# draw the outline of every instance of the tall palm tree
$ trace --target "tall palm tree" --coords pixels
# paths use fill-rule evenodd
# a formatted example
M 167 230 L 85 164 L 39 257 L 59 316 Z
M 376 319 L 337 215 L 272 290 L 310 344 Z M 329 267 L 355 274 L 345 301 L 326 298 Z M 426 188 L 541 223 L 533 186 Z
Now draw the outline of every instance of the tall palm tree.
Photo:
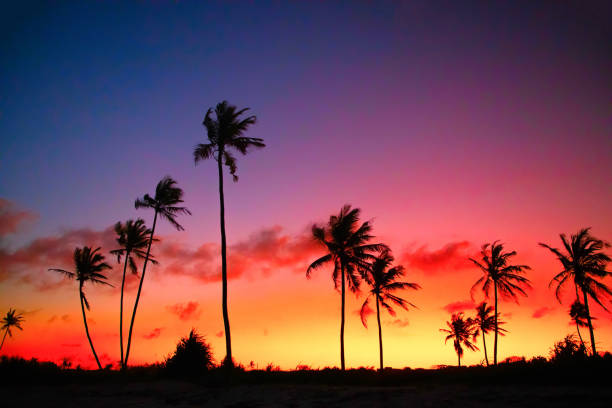
M 610 288 L 600 281 L 612 274 L 605 269 L 610 257 L 603 252 L 604 248 L 609 248 L 610 244 L 594 237 L 590 233 L 590 228 L 583 228 L 576 234 L 572 234 L 569 240 L 565 234 L 559 234 L 566 253 L 541 242 L 539 245 L 550 250 L 557 258 L 562 265 L 563 270 L 553 277 L 549 286 L 556 285 L 555 295 L 561 303 L 561 291 L 567 282 L 573 281 L 578 299 L 579 290 L 582 294 L 590 335 L 592 354 L 597 356 L 591 313 L 590 315 L 588 297 L 592 299 L 606 310 L 600 298 L 612 295 Z
M 486 364 L 489 367 L 489 362 L 487 352 L 485 335 L 494 330 L 495 328 L 495 317 L 493 314 L 494 308 L 485 302 L 481 302 L 476 308 L 476 316 L 473 320 L 477 328 L 474 334 L 475 338 L 478 334 L 482 334 L 483 347 Z M 501 327 L 499 327 L 499 334 L 504 336 L 505 329 Z M 505 324 L 505 322 L 498 320 L 498 326 Z
M 585 306 L 581 303 L 578 297 L 572 304 L 570 308 L 569 313 L 571 320 L 575 323 L 578 336 L 582 345 L 586 351 L 586 347 L 580 331 L 580 327 L 588 327 L 588 321 L 587 314 Z M 596 318 L 592 317 L 593 321 Z
M 108 278 L 102 273 L 107 269 L 111 269 L 111 266 L 104 262 L 104 255 L 99 253 L 100 247 L 93 249 L 86 247 L 80 248 L 75 248 L 73 255 L 75 266 L 75 271 L 68 271 L 63 269 L 51 268 L 48 270 L 61 273 L 71 279 L 76 279 L 79 285 L 79 294 L 84 324 L 87 338 L 99 369 L 102 369 L 100 362 L 91 339 L 86 318 L 85 309 L 90 310 L 90 306 L 83 289 L 86 282 L 111 286 L 106 280 Z
M 526 265 L 513 265 L 509 263 L 511 258 L 516 255 L 516 251 L 504 252 L 504 246 L 496 241 L 491 244 L 484 244 L 481 249 L 481 260 L 469 259 L 482 270 L 483 274 L 471 288 L 472 299 L 475 290 L 480 285 L 487 299 L 489 298 L 489 293 L 492 285 L 494 290 L 494 316 L 495 320 L 494 337 L 494 364 L 497 365 L 497 358 L 499 326 L 498 319 L 499 314 L 498 309 L 498 291 L 503 299 L 510 299 L 517 300 L 517 292 L 526 297 L 527 295 L 523 288 L 527 288 L 531 287 L 528 279 L 521 275 L 527 270 L 532 269 Z
M 256 116 L 241 117 L 249 108 L 237 110 L 236 106 L 230 105 L 226 100 L 216 105 L 215 110 L 209 108 L 202 123 L 207 132 L 208 143 L 198 144 L 195 148 L 193 153 L 196 166 L 200 161 L 212 158 L 217 161 L 220 208 L 221 247 L 222 269 L 222 311 L 224 323 L 226 346 L 226 354 L 225 363 L 233 366 L 230 325 L 228 311 L 227 280 L 227 256 L 225 222 L 225 213 L 223 175 L 223 165 L 228 167 L 234 182 L 238 181 L 236 160 L 232 152 L 234 150 L 244 155 L 252 148 L 264 148 L 263 139 L 247 137 L 243 135 L 249 127 L 256 123 Z
M 393 303 L 408 311 L 408 306 L 415 307 L 413 304 L 393 293 L 398 290 L 409 289 L 417 290 L 421 288 L 419 284 L 406 282 L 398 282 L 397 280 L 404 276 L 405 270 L 402 265 L 391 266 L 394 261 L 394 258 L 389 250 L 383 250 L 371 264 L 371 268 L 364 276 L 364 278 L 371 288 L 361 308 L 360 314 L 363 325 L 367 327 L 367 317 L 369 310 L 369 300 L 373 297 L 376 303 L 376 313 L 378 326 L 379 346 L 380 370 L 383 371 L 383 352 L 382 333 L 380 315 L 380 304 L 393 316 L 397 315 L 392 307 Z
M 334 267 L 332 277 L 336 290 L 340 282 L 341 292 L 341 317 L 340 340 L 341 368 L 345 371 L 344 340 L 345 312 L 345 292 L 346 280 L 350 290 L 354 292 L 358 290 L 362 276 L 367 272 L 370 267 L 369 263 L 375 259 L 375 253 L 389 248 L 383 244 L 371 244 L 367 243 L 374 237 L 370 234 L 372 229 L 371 223 L 367 221 L 359 226 L 359 220 L 361 211 L 358 207 L 352 209 L 350 205 L 346 205 L 341 209 L 339 214 L 330 216 L 328 224 L 320 226 L 315 224 L 312 228 L 312 234 L 314 239 L 326 248 L 328 253 L 313 262 L 306 271 L 306 277 L 310 279 L 312 271 L 332 262 Z
M 0 330 L 4 330 L 4 334 L 2 340 L 0 344 L 0 349 L 2 349 L 6 336 L 12 337 L 11 328 L 16 328 L 23 331 L 21 324 L 24 320 L 23 315 L 19 313 L 14 309 L 9 308 L 8 312 L 0 321 L 2 324 Z
M 117 235 L 117 242 L 121 248 L 110 251 L 110 253 L 117 256 L 117 262 L 120 263 L 123 255 L 125 258 L 121 284 L 120 305 L 120 328 L 119 332 L 120 344 L 120 364 L 123 369 L 124 362 L 123 333 L 123 306 L 126 271 L 129 263 L 130 270 L 133 274 L 137 274 L 137 268 L 135 258 L 146 259 L 146 253 L 144 248 L 146 248 L 152 231 L 146 227 L 144 220 L 139 218 L 135 221 L 130 219 L 124 223 L 118 222 L 115 224 L 114 229 Z M 150 261 L 154 264 L 158 263 L 153 256 L 149 255 Z
M 461 367 L 461 358 L 464 353 L 463 346 L 464 346 L 473 351 L 478 350 L 477 346 L 470 341 L 474 337 L 474 333 L 476 329 L 475 322 L 470 318 L 464 318 L 462 313 L 452 313 L 451 320 L 446 322 L 448 329 L 440 329 L 441 332 L 446 333 L 445 344 L 446 344 L 448 340 L 453 340 L 453 344 L 458 357 L 458 366 Z
M 177 182 L 167 175 L 158 182 L 154 196 L 146 194 L 141 198 L 136 199 L 135 204 L 136 209 L 144 208 L 154 210 L 154 216 L 153 223 L 151 228 L 138 289 L 131 318 L 124 363 L 122 367 L 127 368 L 131 344 L 134 323 L 144 280 L 146 272 L 146 268 L 149 260 L 153 262 L 151 258 L 151 245 L 154 240 L 154 234 L 158 217 L 165 219 L 173 226 L 180 231 L 185 229 L 176 221 L 176 217 L 181 214 L 186 214 L 191 215 L 191 212 L 185 207 L 176 206 L 182 202 L 183 193 L 182 189 L 177 186 Z

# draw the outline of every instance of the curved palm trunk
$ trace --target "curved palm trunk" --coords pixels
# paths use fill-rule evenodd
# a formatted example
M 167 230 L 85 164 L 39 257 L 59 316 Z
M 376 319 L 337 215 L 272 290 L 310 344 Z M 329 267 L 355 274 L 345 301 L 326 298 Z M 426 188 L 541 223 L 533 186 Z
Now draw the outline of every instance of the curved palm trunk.
M 486 341 L 484 330 L 483 332 L 481 328 L 483 343 L 484 354 L 485 356 L 486 365 L 489 366 L 489 362 L 487 354 Z
M 344 263 L 341 262 L 341 286 L 342 284 L 341 291 L 341 326 L 340 335 L 341 357 L 341 370 L 344 371 L 345 369 L 345 364 L 344 341 L 344 337 L 345 315 L 345 272 Z
M 458 367 L 461 367 L 461 363 L 460 356 L 458 353 Z
M 227 286 L 227 265 L 225 219 L 224 197 L 222 163 L 222 153 L 220 150 L 219 156 L 217 160 L 218 164 L 219 186 L 220 210 L 221 247 L 222 263 L 222 311 L 224 323 L 226 346 L 226 364 L 233 365 L 230 327 L 228 311 Z
M 124 364 L 124 359 L 123 336 L 123 311 L 124 291 L 126 271 L 128 261 L 130 254 L 127 250 L 124 266 L 122 278 L 120 300 L 120 328 L 119 332 L 120 342 L 120 365 L 123 370 Z
M 497 365 L 497 361 L 498 339 L 498 303 L 497 286 L 497 282 L 494 282 L 494 290 L 495 312 L 495 326 L 494 347 L 494 365 Z
M 93 345 L 88 328 L 85 311 L 84 302 L 84 296 L 82 292 L 82 284 L 81 282 L 79 290 L 80 300 L 85 329 L 88 340 L 92 351 L 99 369 L 100 370 L 102 370 L 102 368 L 98 357 Z
M 587 318 L 590 335 L 591 345 L 592 351 L 592 355 L 595 356 L 597 355 L 593 328 L 588 303 L 588 299 L 587 294 L 585 290 L 583 290 L 584 303 L 587 315 Z
M 151 248 L 154 236 L 154 234 L 158 213 L 156 209 L 154 216 L 154 219 L 152 227 L 146 255 L 145 260 L 143 266 L 142 273 L 136 297 L 130 324 L 126 349 L 125 358 L 122 369 L 127 368 L 131 344 L 133 328 L 137 309 L 146 272 L 146 268 L 148 263 Z
M 379 297 L 380 296 L 376 295 L 377 318 L 378 325 L 379 343 L 379 347 L 380 369 L 381 373 L 383 370 L 383 347 L 382 338 L 381 323 L 380 319 L 379 302 Z
M 3 337 L 2 341 L 0 345 L 0 349 L 2 349 L 4 343 L 8 332 L 8 328 L 6 328 Z
M 582 339 L 581 333 L 579 327 L 578 320 L 575 320 L 577 332 L 578 335 L 581 343 L 584 348 L 586 348 L 583 338 Z

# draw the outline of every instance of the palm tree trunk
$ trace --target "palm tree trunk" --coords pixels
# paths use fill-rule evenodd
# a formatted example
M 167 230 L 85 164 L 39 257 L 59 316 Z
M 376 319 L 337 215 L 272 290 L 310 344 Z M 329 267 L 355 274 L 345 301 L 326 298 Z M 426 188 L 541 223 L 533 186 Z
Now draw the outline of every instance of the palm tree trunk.
M 578 320 L 575 320 L 577 332 L 578 335 L 581 343 L 584 349 L 585 347 L 586 349 L 584 341 L 581 335 L 581 333 L 579 327 Z
M 151 248 L 154 236 L 154 234 L 158 213 L 156 209 L 154 216 L 154 219 L 152 227 L 146 255 L 143 267 L 136 298 L 131 319 L 129 331 L 128 336 L 128 340 L 126 348 L 125 359 L 123 363 L 123 369 L 127 369 L 129 355 L 131 346 L 132 335 L 134 322 L 137 309 L 146 272 L 146 268 L 148 263 Z
M 3 337 L 2 341 L 0 345 L 0 350 L 2 349 L 6 336 L 8 332 L 8 328 L 6 328 Z
M 120 328 L 119 332 L 120 342 L 120 366 L 123 370 L 124 364 L 124 360 L 123 337 L 123 309 L 124 291 L 126 271 L 128 260 L 130 255 L 129 251 L 126 251 L 124 267 L 123 271 L 121 288 L 120 301 Z
M 381 323 L 380 319 L 379 302 L 379 297 L 380 296 L 376 295 L 377 318 L 378 326 L 379 342 L 379 346 L 380 368 L 381 373 L 383 370 L 383 347 L 382 338 Z
M 342 284 L 341 291 L 341 324 L 340 335 L 341 357 L 341 370 L 344 371 L 345 369 L 345 364 L 344 341 L 344 337 L 345 315 L 345 269 L 344 264 L 345 263 L 341 262 L 341 286 Z
M 219 187 L 220 211 L 221 246 L 222 266 L 222 311 L 224 323 L 226 346 L 226 356 L 225 363 L 233 367 L 232 349 L 231 346 L 231 337 L 228 311 L 227 280 L 227 265 L 226 242 L 225 219 L 224 194 L 223 183 L 222 160 L 222 152 L 219 150 L 219 156 L 217 159 L 218 165 Z
M 494 352 L 494 365 L 497 365 L 497 361 L 498 339 L 498 303 L 497 286 L 497 282 L 494 282 L 494 290 L 495 312 L 495 318 L 494 323 L 495 321 Z
M 88 328 L 88 326 L 85 313 L 84 300 L 84 295 L 82 292 L 82 283 L 80 283 L 79 293 L 80 297 L 81 306 L 85 329 L 88 340 L 92 351 L 99 369 L 100 370 L 102 370 L 102 368 L 96 352 L 93 345 Z
M 489 362 L 487 354 L 486 342 L 485 335 L 484 331 L 482 331 L 482 335 L 483 343 L 484 353 L 485 357 L 486 365 L 489 366 Z
M 461 354 L 457 353 L 458 359 L 458 367 L 461 367 L 461 364 L 460 355 Z
M 592 355 L 595 356 L 597 355 L 593 328 L 588 303 L 588 299 L 587 294 L 585 290 L 583 290 L 583 294 L 585 307 L 587 315 L 587 319 L 589 328 L 590 336 L 591 341 Z

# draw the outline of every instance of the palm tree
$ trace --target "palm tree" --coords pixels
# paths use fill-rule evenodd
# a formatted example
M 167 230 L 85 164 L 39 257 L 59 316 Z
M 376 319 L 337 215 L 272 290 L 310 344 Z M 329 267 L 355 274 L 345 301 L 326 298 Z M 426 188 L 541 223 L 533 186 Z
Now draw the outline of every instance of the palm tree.
M 12 337 L 11 327 L 14 327 L 20 330 L 24 330 L 22 329 L 21 324 L 24 320 L 23 315 L 15 312 L 17 310 L 9 308 L 7 314 L 3 317 L 1 321 L 2 325 L 0 329 L 5 331 L 2 340 L 0 344 L 0 349 L 2 349 L 6 336 Z
M 494 308 L 485 302 L 481 302 L 476 308 L 476 316 L 473 320 L 477 328 L 474 333 L 475 339 L 480 334 L 482 334 L 482 339 L 486 365 L 489 366 L 489 362 L 487 352 L 485 336 L 486 334 L 495 329 L 495 317 L 493 314 Z M 504 336 L 505 329 L 501 327 L 499 327 L 499 334 Z M 505 324 L 505 322 L 498 320 L 498 326 Z
M 176 206 L 182 202 L 183 190 L 176 186 L 177 182 L 167 175 L 157 183 L 154 198 L 147 194 L 135 200 L 135 209 L 145 208 L 154 210 L 154 216 L 153 223 L 151 228 L 138 289 L 132 314 L 131 319 L 125 356 L 123 367 L 127 368 L 131 344 L 133 328 L 143 284 L 146 272 L 146 268 L 149 260 L 153 262 L 150 254 L 152 242 L 154 241 L 154 233 L 158 216 L 166 220 L 179 231 L 185 229 L 176 221 L 176 217 L 181 214 L 185 214 L 192 215 L 188 208 Z
M 110 251 L 110 253 L 117 256 L 117 262 L 121 263 L 121 257 L 125 256 L 123 272 L 122 276 L 120 302 L 120 328 L 119 332 L 120 344 L 120 364 L 123 369 L 124 362 L 123 335 L 123 305 L 126 270 L 129 264 L 130 269 L 133 274 L 137 274 L 137 267 L 135 261 L 135 257 L 142 259 L 146 259 L 146 253 L 144 248 L 146 248 L 152 231 L 146 227 L 144 220 L 140 219 L 135 220 L 129 220 L 124 224 L 120 222 L 115 223 L 114 229 L 117 235 L 117 242 L 121 248 Z M 158 263 L 151 254 L 150 261 L 154 264 Z
M 606 270 L 606 266 L 610 259 L 602 250 L 611 245 L 590 235 L 590 228 L 583 228 L 576 235 L 572 234 L 568 241 L 566 234 L 559 234 L 566 253 L 541 242 L 539 245 L 550 250 L 557 258 L 562 265 L 563 270 L 553 277 L 548 287 L 556 285 L 555 295 L 561 304 L 561 290 L 568 281 L 573 281 L 577 298 L 579 297 L 579 291 L 582 292 L 584 306 L 590 335 L 592 354 L 597 356 L 592 320 L 589 309 L 588 297 L 592 299 L 606 310 L 608 309 L 602 304 L 600 297 L 612 295 L 610 288 L 600 281 L 612 273 Z
M 570 308 L 569 313 L 571 320 L 575 323 L 578 336 L 582 345 L 586 351 L 586 347 L 580 331 L 580 327 L 588 327 L 588 322 L 587 318 L 588 314 L 587 314 L 585 306 L 581 303 L 578 297 L 572 304 Z M 592 317 L 593 321 L 596 318 Z
M 411 303 L 393 293 L 398 290 L 409 289 L 419 290 L 420 286 L 416 283 L 402 282 L 396 281 L 404 275 L 406 269 L 401 265 L 391 267 L 394 259 L 389 250 L 384 250 L 372 261 L 371 268 L 364 276 L 364 280 L 372 287 L 362 306 L 360 314 L 363 325 L 367 328 L 367 315 L 369 310 L 369 301 L 371 297 L 374 297 L 376 304 L 376 311 L 378 327 L 379 345 L 380 371 L 383 371 L 383 353 L 382 334 L 380 316 L 380 304 L 394 317 L 396 314 L 391 305 L 395 304 L 408 311 L 408 306 L 416 307 Z
M 494 337 L 494 364 L 497 365 L 497 356 L 499 327 L 498 318 L 499 314 L 498 309 L 498 291 L 503 299 L 510 299 L 517 300 L 517 292 L 524 296 L 528 296 L 523 288 L 530 288 L 530 280 L 520 275 L 531 268 L 526 265 L 511 265 L 509 262 L 512 257 L 516 255 L 516 251 L 504 252 L 504 246 L 496 241 L 491 244 L 484 244 L 481 249 L 481 262 L 469 257 L 469 259 L 482 270 L 483 274 L 471 288 L 471 294 L 473 299 L 473 293 L 480 284 L 487 300 L 489 297 L 489 293 L 492 285 L 494 290 L 494 316 L 495 320 Z
M 79 294 L 84 324 L 87 338 L 99 369 L 101 370 L 102 368 L 91 339 L 85 313 L 85 308 L 90 311 L 90 306 L 83 290 L 85 282 L 90 282 L 93 284 L 101 284 L 111 286 L 106 280 L 108 278 L 102 273 L 107 269 L 111 269 L 111 266 L 104 262 L 104 255 L 98 253 L 100 247 L 93 250 L 89 247 L 80 248 L 75 248 L 73 256 L 75 267 L 75 271 L 68 271 L 63 269 L 51 268 L 48 270 L 61 273 L 71 279 L 76 279 L 79 284 Z
M 446 322 L 448 329 L 440 329 L 441 332 L 447 333 L 445 340 L 445 345 L 448 340 L 453 340 L 453 344 L 458 357 L 458 366 L 461 367 L 461 358 L 464 353 L 462 345 L 473 351 L 478 350 L 478 347 L 472 343 L 470 339 L 474 337 L 474 333 L 476 329 L 475 322 L 470 318 L 464 319 L 463 313 L 452 313 L 451 320 Z
M 310 279 L 312 271 L 330 262 L 334 265 L 332 277 L 336 290 L 340 282 L 341 290 L 341 317 L 340 340 L 341 368 L 345 371 L 344 342 L 345 308 L 345 292 L 346 280 L 350 290 L 354 292 L 358 290 L 361 278 L 370 268 L 369 262 L 375 259 L 374 253 L 383 251 L 388 248 L 383 244 L 367 244 L 373 237 L 370 233 L 372 229 L 371 223 L 367 221 L 359 226 L 360 208 L 351 209 L 351 205 L 345 205 L 338 215 L 331 215 L 327 225 L 320 226 L 315 224 L 312 228 L 313 238 L 325 247 L 328 253 L 313 262 L 306 271 L 306 277 Z
M 215 118 L 213 118 L 213 109 L 209 108 L 202 123 L 207 132 L 208 143 L 196 145 L 193 153 L 196 166 L 200 161 L 212 158 L 217 161 L 220 208 L 221 247 L 222 269 L 222 310 L 224 323 L 226 346 L 226 355 L 225 362 L 229 366 L 233 365 L 230 327 L 228 311 L 227 286 L 227 257 L 225 223 L 225 212 L 223 178 L 223 165 L 228 167 L 234 182 L 238 181 L 236 159 L 232 153 L 234 149 L 245 156 L 250 148 L 264 148 L 263 139 L 257 138 L 245 137 L 244 134 L 249 127 L 256 122 L 256 116 L 248 116 L 244 118 L 240 118 L 249 108 L 237 110 L 236 106 L 230 105 L 226 100 L 217 105 L 214 111 Z

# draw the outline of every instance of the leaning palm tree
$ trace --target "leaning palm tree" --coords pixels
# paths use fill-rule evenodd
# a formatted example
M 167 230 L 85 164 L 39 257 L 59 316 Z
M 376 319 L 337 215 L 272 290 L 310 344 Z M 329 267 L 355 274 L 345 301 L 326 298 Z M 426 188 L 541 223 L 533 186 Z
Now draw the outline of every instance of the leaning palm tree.
M 141 198 L 136 199 L 135 204 L 136 209 L 144 208 L 154 210 L 154 215 L 152 227 L 150 231 L 148 242 L 137 293 L 131 318 L 123 368 L 127 368 L 131 344 L 134 323 L 144 280 L 146 272 L 146 268 L 149 260 L 153 262 L 151 258 L 151 245 L 154 240 L 154 233 L 158 217 L 165 219 L 179 231 L 185 229 L 176 221 L 176 217 L 181 214 L 192 214 L 186 207 L 176 206 L 182 202 L 183 192 L 177 185 L 177 182 L 170 177 L 168 175 L 158 182 L 154 196 L 146 194 Z
M 486 334 L 487 334 L 495 329 L 495 317 L 493 314 L 494 308 L 485 302 L 481 302 L 476 308 L 476 317 L 473 319 L 477 329 L 474 334 L 475 338 L 480 334 L 482 334 L 483 347 L 486 365 L 489 366 L 486 344 Z M 498 319 L 498 327 L 500 335 L 504 335 L 505 329 L 499 326 L 506 323 Z
M 308 268 L 305 276 L 310 279 L 312 271 L 319 268 L 328 263 L 333 263 L 333 272 L 332 277 L 335 288 L 341 287 L 341 316 L 340 339 L 341 370 L 345 370 L 344 342 L 345 310 L 345 292 L 346 280 L 350 290 L 354 292 L 358 290 L 362 276 L 369 270 L 371 261 L 375 260 L 375 253 L 386 250 L 387 246 L 383 244 L 371 244 L 367 243 L 374 237 L 370 234 L 372 229 L 371 223 L 367 221 L 359 226 L 360 208 L 352 209 L 350 205 L 345 205 L 338 215 L 331 215 L 327 225 L 313 225 L 312 230 L 313 238 L 326 248 L 327 254 L 314 261 Z
M 111 266 L 104 262 L 104 255 L 99 253 L 100 247 L 92 250 L 90 247 L 77 248 L 74 251 L 73 257 L 75 265 L 75 271 L 68 271 L 63 269 L 51 268 L 48 270 L 61 273 L 71 279 L 75 279 L 79 284 L 79 294 L 84 324 L 87 338 L 99 369 L 102 369 L 100 362 L 91 339 L 86 318 L 85 309 L 90 310 L 90 306 L 83 289 L 86 282 L 90 282 L 93 284 L 101 284 L 111 286 L 106 280 L 108 278 L 102 273 L 107 269 L 111 269 Z
M 471 294 L 473 299 L 476 288 L 480 285 L 487 299 L 492 285 L 494 292 L 494 316 L 495 320 L 494 335 L 494 364 L 497 365 L 497 358 L 499 326 L 498 318 L 499 314 L 498 309 L 498 291 L 503 299 L 510 299 L 517 300 L 517 293 L 527 296 L 524 288 L 530 288 L 530 280 L 520 275 L 531 268 L 526 265 L 513 265 L 509 263 L 510 259 L 516 255 L 516 251 L 504 252 L 504 246 L 496 241 L 491 244 L 484 244 L 481 249 L 481 260 L 469 259 L 482 270 L 483 274 L 471 288 Z
M 223 174 L 223 165 L 228 167 L 234 182 L 238 181 L 236 160 L 231 150 L 236 150 L 245 156 L 250 148 L 264 148 L 263 139 L 257 138 L 245 137 L 244 134 L 249 127 L 256 122 L 256 116 L 239 117 L 249 110 L 249 108 L 237 110 L 236 106 L 230 105 L 226 100 L 216 105 L 213 119 L 213 109 L 209 108 L 202 123 L 207 132 L 208 143 L 198 144 L 195 148 L 193 153 L 196 166 L 200 161 L 212 158 L 217 161 L 220 208 L 221 250 L 222 270 L 222 311 L 224 323 L 226 346 L 226 354 L 225 363 L 233 366 L 230 325 L 228 312 L 227 285 L 227 260 Z
M 123 369 L 124 361 L 123 332 L 123 306 L 126 271 L 128 266 L 133 274 L 137 274 L 137 268 L 135 258 L 146 259 L 146 254 L 145 249 L 147 246 L 152 231 L 146 227 L 144 220 L 139 218 L 135 221 L 130 219 L 124 223 L 118 222 L 115 224 L 114 229 L 117 235 L 117 242 L 121 248 L 110 251 L 110 253 L 117 256 L 117 262 L 120 263 L 123 255 L 125 257 L 121 284 L 120 305 L 120 328 L 119 332 L 120 346 L 120 364 Z M 156 264 L 157 262 L 152 255 L 148 255 L 151 263 Z
M 576 235 L 572 234 L 569 240 L 565 234 L 559 234 L 566 253 L 541 242 L 539 245 L 550 250 L 557 258 L 562 265 L 563 270 L 553 277 L 549 286 L 556 285 L 555 295 L 561 303 L 561 292 L 566 283 L 573 281 L 577 299 L 581 291 L 590 335 L 592 354 L 597 355 L 591 315 L 589 309 L 589 297 L 606 310 L 601 298 L 612 295 L 611 289 L 600 281 L 612 273 L 606 270 L 606 266 L 611 259 L 602 251 L 611 245 L 590 235 L 590 228 L 583 228 Z
M 23 315 L 19 313 L 17 313 L 15 309 L 11 309 L 9 308 L 8 312 L 0 321 L 2 324 L 0 330 L 4 330 L 4 334 L 2 340 L 0 344 L 0 349 L 2 349 L 4 343 L 7 335 L 12 338 L 11 328 L 16 328 L 23 331 L 21 324 L 24 320 Z
M 588 315 L 585 306 L 577 298 L 572 304 L 569 311 L 569 314 L 572 321 L 576 326 L 577 333 L 579 338 L 582 345 L 586 351 L 586 346 L 580 332 L 580 327 L 588 327 Z M 592 317 L 590 318 L 594 320 L 596 318 Z
M 373 261 L 370 268 L 364 276 L 364 278 L 371 288 L 361 308 L 360 314 L 363 325 L 367 328 L 367 315 L 370 310 L 369 305 L 369 300 L 373 297 L 376 303 L 376 313 L 378 326 L 379 346 L 380 370 L 383 371 L 383 352 L 382 333 L 380 315 L 380 307 L 381 305 L 394 317 L 396 314 L 392 306 L 394 304 L 408 311 L 408 306 L 415 307 L 413 304 L 393 293 L 398 290 L 409 289 L 417 290 L 421 288 L 419 284 L 406 282 L 396 281 L 404 275 L 406 269 L 401 265 L 391 266 L 394 261 L 394 257 L 391 254 L 390 250 L 385 249 Z
M 461 358 L 464 353 L 463 346 L 464 346 L 473 351 L 478 350 L 477 346 L 471 342 L 476 329 L 475 322 L 470 318 L 465 319 L 462 313 L 454 313 L 451 317 L 451 321 L 446 322 L 448 329 L 440 329 L 441 332 L 446 333 L 445 344 L 446 344 L 448 340 L 453 340 L 453 344 L 458 357 L 458 366 L 461 367 Z

